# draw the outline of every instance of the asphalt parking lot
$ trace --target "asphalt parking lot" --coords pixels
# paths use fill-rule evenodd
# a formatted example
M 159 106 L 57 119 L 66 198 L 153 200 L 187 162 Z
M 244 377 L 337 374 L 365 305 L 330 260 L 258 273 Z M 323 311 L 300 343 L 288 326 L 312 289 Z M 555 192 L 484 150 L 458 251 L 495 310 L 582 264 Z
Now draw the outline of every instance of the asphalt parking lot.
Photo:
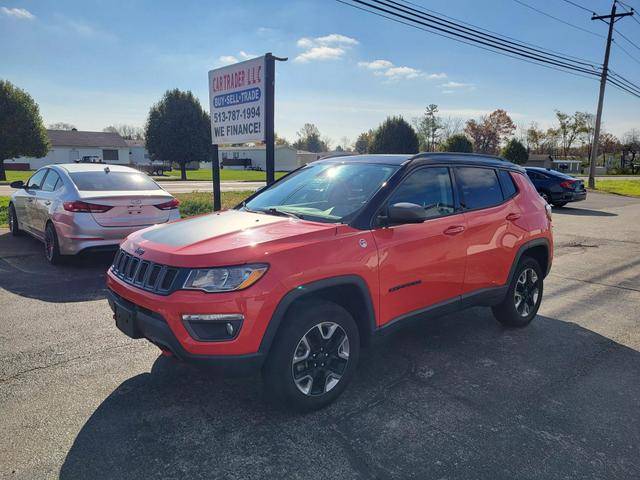
M 317 413 L 301 415 L 279 411 L 264 401 L 260 377 L 226 379 L 159 355 L 159 350 L 143 341 L 129 340 L 115 328 L 102 284 L 110 258 L 81 259 L 63 267 L 46 266 L 39 243 L 28 238 L 15 239 L 0 231 L 0 479 L 192 478 L 321 478 L 599 479 L 640 478 L 640 199 L 590 193 L 587 201 L 554 211 L 556 257 L 538 318 L 525 330 L 507 330 L 494 321 L 488 309 L 476 308 L 405 330 L 362 355 L 357 377 L 338 402 Z

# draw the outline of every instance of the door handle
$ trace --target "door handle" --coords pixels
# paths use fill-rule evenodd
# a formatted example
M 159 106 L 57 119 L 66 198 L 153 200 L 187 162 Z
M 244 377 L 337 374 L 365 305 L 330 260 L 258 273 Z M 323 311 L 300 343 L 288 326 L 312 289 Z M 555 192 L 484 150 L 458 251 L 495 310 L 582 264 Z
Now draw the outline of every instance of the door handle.
M 511 213 L 507 215 L 506 219 L 509 221 L 514 221 L 522 217 L 520 213 Z
M 456 225 L 458 226 L 451 226 L 446 229 L 443 233 L 447 235 L 456 235 L 465 231 L 465 227 L 461 225 Z

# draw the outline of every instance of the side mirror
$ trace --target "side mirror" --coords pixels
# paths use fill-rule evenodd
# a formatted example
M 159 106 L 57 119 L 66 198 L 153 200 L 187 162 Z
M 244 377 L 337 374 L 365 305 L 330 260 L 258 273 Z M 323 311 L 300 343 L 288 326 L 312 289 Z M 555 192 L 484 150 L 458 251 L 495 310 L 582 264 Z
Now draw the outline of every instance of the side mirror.
M 397 224 L 418 223 L 422 223 L 427 219 L 427 215 L 425 209 L 419 205 L 413 203 L 401 202 L 392 205 L 388 207 L 388 215 L 387 219 L 388 223 Z
M 20 189 L 25 187 L 25 185 L 23 181 L 22 180 L 18 180 L 10 183 L 10 187 L 16 189 Z

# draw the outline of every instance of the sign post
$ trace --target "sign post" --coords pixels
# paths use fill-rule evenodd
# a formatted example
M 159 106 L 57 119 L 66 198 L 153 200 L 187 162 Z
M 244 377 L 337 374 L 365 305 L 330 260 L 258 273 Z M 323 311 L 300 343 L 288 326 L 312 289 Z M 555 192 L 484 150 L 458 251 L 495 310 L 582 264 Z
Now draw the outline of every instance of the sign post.
M 221 208 L 220 189 L 220 165 L 218 145 L 252 142 L 265 142 L 266 149 L 267 185 L 275 181 L 274 148 L 274 86 L 275 60 L 285 60 L 268 53 L 264 56 L 209 71 L 209 95 L 212 135 L 212 174 L 215 212 Z

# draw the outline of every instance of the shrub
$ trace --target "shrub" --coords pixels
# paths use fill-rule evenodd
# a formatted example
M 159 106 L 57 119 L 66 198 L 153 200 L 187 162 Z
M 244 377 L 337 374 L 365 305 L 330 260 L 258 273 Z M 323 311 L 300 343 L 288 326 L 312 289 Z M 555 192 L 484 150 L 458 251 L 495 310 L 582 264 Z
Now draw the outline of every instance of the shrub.
M 515 139 L 510 139 L 507 143 L 501 152 L 501 156 L 506 159 L 514 163 L 521 165 L 526 163 L 529 157 L 528 151 L 523 144 L 519 141 Z
M 463 134 L 456 134 L 449 137 L 442 145 L 442 150 L 448 152 L 473 153 L 473 146 L 470 140 Z

